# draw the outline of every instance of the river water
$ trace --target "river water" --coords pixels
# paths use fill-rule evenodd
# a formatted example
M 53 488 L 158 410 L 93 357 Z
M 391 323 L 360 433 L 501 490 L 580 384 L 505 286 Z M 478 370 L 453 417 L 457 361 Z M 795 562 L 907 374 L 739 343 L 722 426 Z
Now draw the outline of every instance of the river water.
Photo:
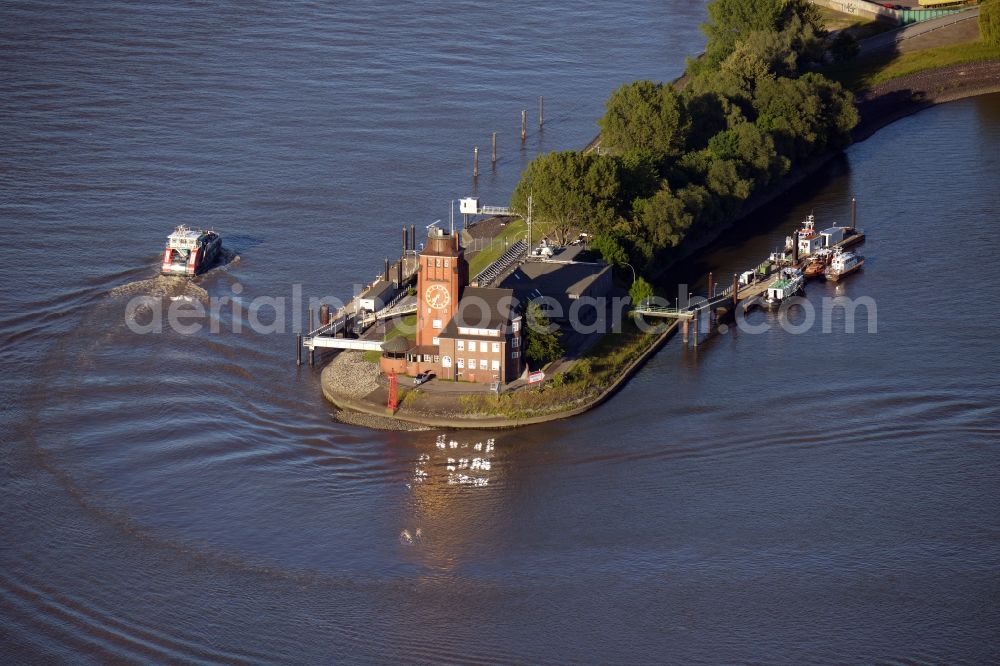
M 1000 592 L 1000 407 L 996 211 L 1000 209 L 1000 97 L 983 97 L 936 107 L 881 131 L 746 225 L 751 231 L 706 253 L 690 271 L 726 275 L 756 263 L 812 210 L 824 225 L 846 221 L 852 195 L 868 233 L 865 270 L 838 285 L 812 284 L 790 319 L 755 312 L 747 322 L 763 332 L 730 331 L 689 350 L 673 340 L 606 406 L 573 420 L 513 431 L 385 433 L 339 424 L 319 395 L 317 370 L 294 367 L 291 311 L 281 334 L 254 333 L 243 315 L 224 309 L 214 319 L 220 332 L 135 334 L 126 323 L 126 305 L 137 294 L 168 298 L 348 296 L 398 250 L 401 225 L 447 220 L 450 200 L 475 192 L 487 204 L 503 205 L 527 161 L 539 151 L 579 147 L 591 138 L 609 90 L 631 78 L 671 79 L 700 47 L 705 2 L 563 3 L 515 7 L 435 0 L 423 3 L 133 3 L 7 2 L 0 9 L 0 227 L 3 231 L 0 371 L 0 646 L 6 663 L 155 662 L 795 663 L 985 663 L 997 660 Z M 184 288 L 155 278 L 162 239 L 179 222 L 217 228 L 238 258 Z M 861 307 L 853 334 L 841 309 L 822 327 L 824 297 L 872 298 L 874 333 Z M 499 132 L 499 163 L 494 173 L 486 156 L 491 132 Z M 529 137 L 522 149 L 518 135 L 521 109 L 529 109 Z M 482 149 L 480 182 L 471 181 L 472 146 Z M 537 131 L 537 96 L 545 95 L 545 128 Z M 791 333 L 812 310 L 818 323 Z

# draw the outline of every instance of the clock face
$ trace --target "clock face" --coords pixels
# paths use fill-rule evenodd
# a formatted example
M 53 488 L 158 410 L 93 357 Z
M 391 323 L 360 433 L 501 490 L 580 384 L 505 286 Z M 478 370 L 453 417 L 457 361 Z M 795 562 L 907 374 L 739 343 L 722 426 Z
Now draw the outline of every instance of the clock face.
M 450 304 L 450 293 L 447 287 L 442 284 L 432 284 L 425 291 L 425 301 L 432 309 L 444 309 Z

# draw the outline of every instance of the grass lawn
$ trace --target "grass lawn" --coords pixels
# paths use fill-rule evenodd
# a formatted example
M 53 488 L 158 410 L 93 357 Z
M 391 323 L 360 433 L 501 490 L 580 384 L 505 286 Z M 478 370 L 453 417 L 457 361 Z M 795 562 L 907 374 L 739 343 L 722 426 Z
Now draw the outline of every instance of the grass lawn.
M 629 317 L 623 323 L 623 330 L 619 333 L 607 333 L 580 359 L 566 373 L 559 373 L 541 386 L 503 394 L 498 397 L 478 393 L 460 396 L 459 401 L 466 413 L 502 416 L 509 418 L 520 418 L 561 411 L 577 406 L 595 397 L 614 382 L 625 368 L 651 346 L 659 336 L 639 331 Z
M 501 232 L 493 239 L 492 243 L 472 256 L 469 262 L 470 266 L 470 278 L 474 277 L 502 255 L 505 249 L 505 240 L 507 245 L 526 235 L 527 231 L 527 223 L 522 219 L 518 218 L 505 226 Z
M 416 327 L 416 313 L 404 316 L 397 320 L 393 327 L 386 332 L 385 341 L 401 336 L 408 335 L 412 335 Z M 377 364 L 382 352 L 372 350 L 363 352 L 363 360 Z
M 965 63 L 1000 60 L 1000 47 L 990 46 L 981 41 L 977 41 L 881 57 L 855 60 L 830 66 L 823 71 L 829 77 L 856 91 L 908 75 L 936 68 Z

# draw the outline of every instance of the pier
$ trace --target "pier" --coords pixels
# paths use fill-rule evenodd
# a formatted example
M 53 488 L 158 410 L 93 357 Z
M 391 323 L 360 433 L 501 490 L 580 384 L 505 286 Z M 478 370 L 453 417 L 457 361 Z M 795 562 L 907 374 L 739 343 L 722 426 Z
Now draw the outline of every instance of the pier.
M 309 311 L 309 330 L 306 335 L 296 335 L 296 365 L 302 365 L 302 349 L 308 350 L 308 364 L 315 365 L 315 349 L 331 349 L 365 351 L 381 351 L 382 340 L 362 339 L 358 336 L 373 324 L 388 318 L 416 312 L 416 298 L 408 295 L 408 289 L 415 283 L 419 262 L 415 225 L 402 228 L 402 252 L 398 260 L 390 263 L 389 259 L 385 260 L 384 271 L 360 293 L 354 296 L 348 304 L 333 313 L 329 312 L 327 306 L 321 307 L 317 323 L 313 311 Z

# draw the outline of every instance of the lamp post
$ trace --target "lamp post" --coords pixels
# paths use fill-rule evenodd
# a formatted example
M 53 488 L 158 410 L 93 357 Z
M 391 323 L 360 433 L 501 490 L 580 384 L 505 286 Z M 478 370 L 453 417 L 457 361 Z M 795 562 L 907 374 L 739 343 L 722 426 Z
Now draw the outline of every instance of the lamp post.
M 623 262 L 623 264 L 627 266 L 631 269 L 633 277 L 633 285 L 636 281 L 636 273 L 634 269 L 631 264 L 627 262 Z

